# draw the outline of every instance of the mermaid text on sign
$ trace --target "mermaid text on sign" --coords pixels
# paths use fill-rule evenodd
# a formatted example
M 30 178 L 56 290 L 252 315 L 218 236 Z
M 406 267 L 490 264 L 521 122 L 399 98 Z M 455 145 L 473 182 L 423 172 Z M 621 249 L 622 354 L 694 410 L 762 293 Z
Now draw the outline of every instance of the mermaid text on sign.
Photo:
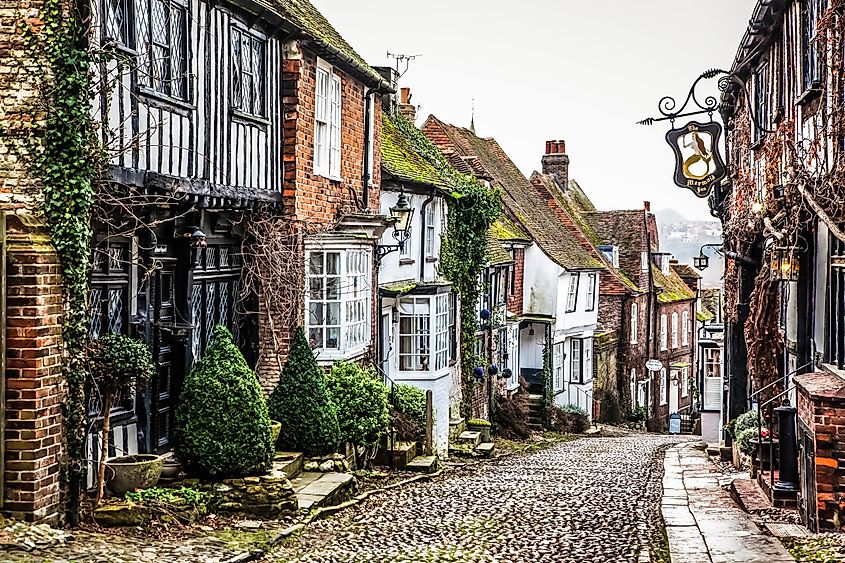
M 670 130 L 665 137 L 675 154 L 676 162 L 674 180 L 677 185 L 692 190 L 698 197 L 703 198 L 708 196 L 713 186 L 724 178 L 726 174 L 726 169 L 718 150 L 718 145 L 722 130 L 721 126 L 715 122 L 704 124 L 696 122 L 690 122 L 684 127 Z

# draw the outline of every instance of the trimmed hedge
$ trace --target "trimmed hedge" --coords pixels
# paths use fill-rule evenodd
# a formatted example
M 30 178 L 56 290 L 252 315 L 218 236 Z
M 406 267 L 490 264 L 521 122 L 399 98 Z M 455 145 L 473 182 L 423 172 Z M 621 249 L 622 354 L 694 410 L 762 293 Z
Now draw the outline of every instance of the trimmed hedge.
M 274 452 L 267 406 L 257 378 L 234 343 L 230 331 L 222 326 L 216 326 L 211 341 L 202 357 L 194 366 L 185 380 L 176 413 L 175 436 L 175 449 L 178 457 L 189 472 L 211 477 L 231 477 L 262 473 L 270 467 Z
M 385 385 L 377 379 L 375 372 L 371 368 L 365 369 L 357 364 L 349 362 L 336 362 L 326 379 L 327 389 L 336 408 L 341 441 L 364 447 L 376 445 L 389 426 L 388 402 L 388 391 Z
M 327 390 L 323 372 L 317 363 L 302 327 L 297 327 L 294 333 L 288 358 L 284 366 L 277 386 L 269 397 L 268 405 L 271 418 L 282 423 L 279 441 L 287 449 L 294 451 L 302 451 L 308 454 L 324 454 L 333 451 L 341 440 L 336 407 Z

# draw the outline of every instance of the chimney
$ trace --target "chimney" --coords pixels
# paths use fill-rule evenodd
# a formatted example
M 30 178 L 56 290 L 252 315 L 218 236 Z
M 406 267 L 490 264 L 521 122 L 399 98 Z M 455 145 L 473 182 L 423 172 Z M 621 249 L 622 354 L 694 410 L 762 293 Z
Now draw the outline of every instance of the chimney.
M 408 87 L 402 87 L 400 90 L 400 94 L 399 113 L 401 114 L 412 123 L 414 123 L 416 118 L 416 107 L 411 102 L 412 96 Z
M 648 213 L 650 212 L 650 201 L 644 201 L 643 203 L 643 207 L 645 212 Z
M 561 140 L 552 140 L 546 142 L 546 150 L 545 154 L 542 158 L 542 173 L 554 176 L 557 182 L 562 189 L 567 189 L 569 181 L 569 177 L 568 170 L 570 161 L 566 151 L 565 141 Z
M 394 91 L 398 91 L 398 84 L 399 76 L 396 70 L 392 67 L 374 67 L 379 74 L 389 83 Z M 389 113 L 393 113 L 395 111 L 398 104 L 398 97 L 396 93 L 392 94 L 384 94 L 381 96 L 382 104 L 382 108 Z

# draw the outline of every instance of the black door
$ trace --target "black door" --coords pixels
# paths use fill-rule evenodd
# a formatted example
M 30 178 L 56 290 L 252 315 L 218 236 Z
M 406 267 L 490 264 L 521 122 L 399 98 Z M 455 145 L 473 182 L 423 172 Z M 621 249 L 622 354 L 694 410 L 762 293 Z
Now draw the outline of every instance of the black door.
M 151 394 L 150 417 L 150 446 L 155 453 L 162 453 L 172 449 L 172 433 L 175 404 L 184 375 L 184 361 L 180 361 L 183 346 L 179 344 L 179 335 L 176 327 L 183 323 L 178 322 L 175 287 L 177 262 L 175 258 L 158 258 L 151 282 L 151 287 L 152 351 L 157 364 L 157 373 L 150 387 Z

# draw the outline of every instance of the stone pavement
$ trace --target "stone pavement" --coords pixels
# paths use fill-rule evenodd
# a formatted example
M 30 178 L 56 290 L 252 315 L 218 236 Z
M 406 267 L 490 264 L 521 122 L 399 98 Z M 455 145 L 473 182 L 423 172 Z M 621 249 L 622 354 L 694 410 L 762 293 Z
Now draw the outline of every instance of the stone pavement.
M 300 536 L 290 539 L 267 558 L 272 561 L 323 562 L 476 562 L 635 563 L 649 560 L 650 549 L 659 551 L 662 544 L 659 516 L 663 448 L 686 438 L 640 434 L 617 438 L 583 438 L 530 454 L 515 456 L 479 466 L 475 471 L 449 476 L 430 482 L 409 486 L 387 495 L 378 495 L 331 518 L 311 524 Z
M 665 455 L 663 485 L 662 512 L 668 538 L 672 563 L 782 563 L 795 561 L 776 538 L 764 534 L 746 513 L 738 507 L 720 482 L 721 473 L 709 460 L 704 452 L 687 443 L 670 448 Z

